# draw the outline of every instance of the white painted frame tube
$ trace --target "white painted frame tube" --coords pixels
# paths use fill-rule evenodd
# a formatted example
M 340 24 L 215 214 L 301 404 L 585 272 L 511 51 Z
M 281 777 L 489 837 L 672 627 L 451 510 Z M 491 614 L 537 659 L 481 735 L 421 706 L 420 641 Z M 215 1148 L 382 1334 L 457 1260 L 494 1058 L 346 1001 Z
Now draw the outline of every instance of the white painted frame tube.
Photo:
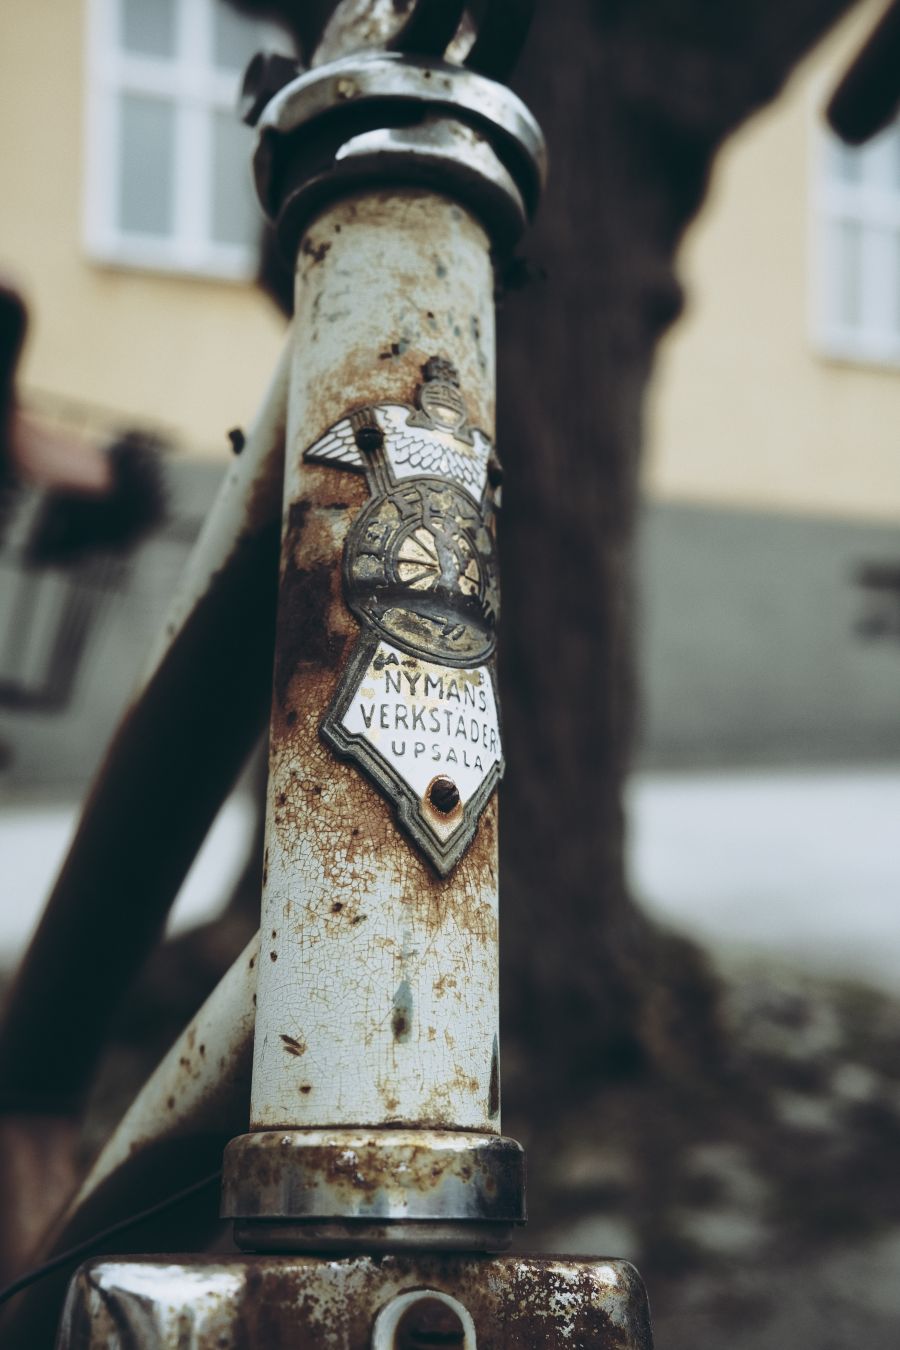
M 306 233 L 298 254 L 295 325 L 304 342 L 296 347 L 290 381 L 280 604 L 276 652 L 251 1130 L 361 1125 L 499 1132 L 496 793 L 486 806 L 470 848 L 447 878 L 441 878 L 399 828 L 393 807 L 353 764 L 339 759 L 320 737 L 320 723 L 361 633 L 342 592 L 341 555 L 348 528 L 370 496 L 364 477 L 336 466 L 304 462 L 304 451 L 337 421 L 363 406 L 415 403 L 425 362 L 438 355 L 455 365 L 471 425 L 494 436 L 494 283 L 487 236 L 469 212 L 440 195 L 412 188 L 360 194 L 329 207 Z

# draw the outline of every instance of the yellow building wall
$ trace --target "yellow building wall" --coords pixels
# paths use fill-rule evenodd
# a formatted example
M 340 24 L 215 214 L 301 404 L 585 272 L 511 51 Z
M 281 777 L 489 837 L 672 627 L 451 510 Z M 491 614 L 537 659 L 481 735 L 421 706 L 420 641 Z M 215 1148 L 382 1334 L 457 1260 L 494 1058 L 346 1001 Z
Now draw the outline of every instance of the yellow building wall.
M 22 391 L 48 391 L 169 429 L 192 452 L 225 454 L 227 429 L 250 421 L 280 348 L 285 323 L 268 300 L 251 285 L 161 275 L 99 265 L 87 259 L 82 238 L 82 186 L 84 174 L 84 95 L 86 39 L 86 0 L 3 0 L 0 28 L 0 161 L 3 165 L 3 192 L 0 201 L 0 269 L 23 291 L 30 308 L 30 332 L 22 367 Z
M 678 269 L 687 294 L 687 311 L 663 344 L 648 408 L 644 480 L 647 493 L 657 499 L 893 520 L 900 518 L 900 371 L 834 361 L 816 352 L 811 318 L 812 178 L 820 116 L 831 90 L 884 6 L 880 3 L 859 5 L 797 71 L 779 100 L 741 129 L 720 155 L 707 204 L 686 238 Z
M 741 129 L 720 155 L 707 204 L 686 239 L 679 262 L 688 309 L 663 345 L 647 411 L 646 489 L 654 498 L 893 519 L 900 516 L 900 372 L 827 360 L 814 349 L 810 319 L 811 178 L 817 115 L 828 90 L 883 6 L 878 0 L 861 5 L 799 69 L 778 102 Z M 4 0 L 0 29 L 0 158 L 5 170 L 0 205 L 0 266 L 23 291 L 31 309 L 30 333 L 22 368 L 23 390 L 46 390 L 164 427 L 193 452 L 225 453 L 225 429 L 249 422 L 277 355 L 285 325 L 268 300 L 254 286 L 102 266 L 86 258 L 82 228 L 86 0 Z

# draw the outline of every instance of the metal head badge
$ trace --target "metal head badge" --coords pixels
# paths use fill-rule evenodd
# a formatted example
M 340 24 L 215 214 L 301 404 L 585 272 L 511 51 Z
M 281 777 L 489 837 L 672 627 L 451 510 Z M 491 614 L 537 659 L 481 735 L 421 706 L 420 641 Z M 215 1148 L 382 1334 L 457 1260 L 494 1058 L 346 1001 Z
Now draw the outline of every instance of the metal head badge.
M 365 473 L 373 496 L 351 526 L 344 549 L 343 578 L 345 599 L 363 631 L 320 729 L 334 751 L 355 761 L 396 808 L 399 821 L 442 876 L 451 870 L 472 839 L 482 810 L 502 774 L 503 764 L 493 666 L 499 610 L 499 582 L 494 529 L 496 461 L 489 438 L 470 424 L 457 373 L 450 361 L 434 356 L 425 363 L 416 405 L 382 404 L 354 410 L 305 451 L 305 459 Z

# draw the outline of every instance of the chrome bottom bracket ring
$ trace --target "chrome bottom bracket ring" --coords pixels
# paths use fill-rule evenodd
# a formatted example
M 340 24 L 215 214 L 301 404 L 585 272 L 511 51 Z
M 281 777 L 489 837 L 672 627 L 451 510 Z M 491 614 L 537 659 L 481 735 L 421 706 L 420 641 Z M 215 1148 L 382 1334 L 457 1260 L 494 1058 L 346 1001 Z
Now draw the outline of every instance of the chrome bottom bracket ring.
M 233 1139 L 225 1150 L 221 1215 L 235 1220 L 235 1238 L 243 1248 L 257 1250 L 397 1250 L 410 1245 L 440 1250 L 501 1251 L 508 1247 L 513 1226 L 525 1222 L 524 1153 L 516 1141 L 492 1135 L 463 1132 L 390 1129 L 260 1131 Z

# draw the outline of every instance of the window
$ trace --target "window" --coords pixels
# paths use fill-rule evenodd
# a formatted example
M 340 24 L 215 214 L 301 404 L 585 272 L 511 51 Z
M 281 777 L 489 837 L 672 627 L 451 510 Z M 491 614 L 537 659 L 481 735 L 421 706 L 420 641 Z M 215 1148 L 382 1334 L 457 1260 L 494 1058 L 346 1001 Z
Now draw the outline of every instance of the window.
M 291 50 L 283 33 L 243 17 L 220 0 L 91 0 L 88 37 L 87 112 L 86 240 L 89 253 L 98 260 L 130 266 L 236 278 L 253 276 L 261 215 L 253 189 L 250 164 L 254 133 L 240 123 L 236 110 L 242 72 L 252 54 L 261 48 Z
M 863 147 L 851 150 L 831 135 L 822 142 L 818 210 L 818 332 L 825 352 L 840 357 L 878 363 L 900 364 L 900 122 Z

